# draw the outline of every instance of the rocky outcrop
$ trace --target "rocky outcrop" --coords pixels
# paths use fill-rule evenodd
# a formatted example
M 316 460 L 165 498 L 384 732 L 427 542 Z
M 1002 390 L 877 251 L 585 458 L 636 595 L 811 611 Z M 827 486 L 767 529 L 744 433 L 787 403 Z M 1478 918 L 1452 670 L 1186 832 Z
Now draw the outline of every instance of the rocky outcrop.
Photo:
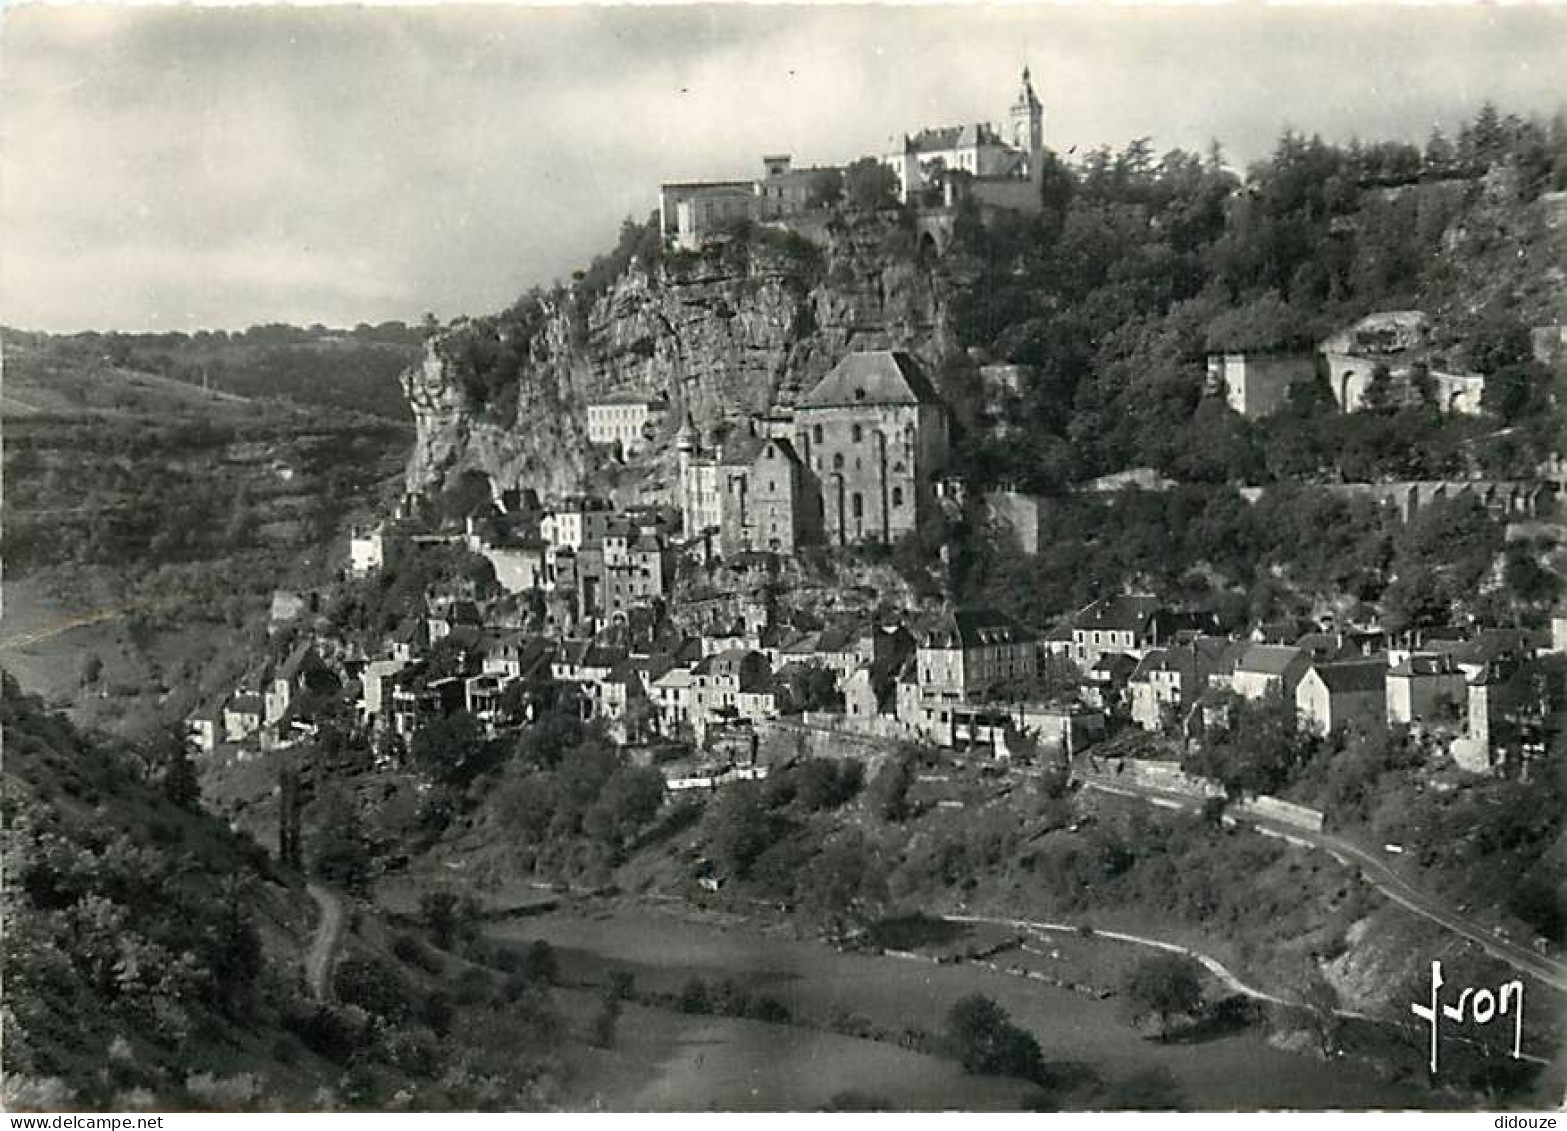
M 585 434 L 586 403 L 613 392 L 667 397 L 671 405 L 666 431 L 672 433 L 688 412 L 706 429 L 793 401 L 846 353 L 858 349 L 907 348 L 935 364 L 952 349 L 944 315 L 944 278 L 914 252 L 914 235 L 891 219 L 871 216 L 825 224 L 808 242 L 796 235 L 770 231 L 703 252 L 669 255 L 652 271 L 634 263 L 590 303 L 570 296 L 545 304 L 542 324 L 532 326 L 512 390 L 482 406 L 466 383 L 462 359 L 466 335 L 509 333 L 503 320 L 461 321 L 428 343 L 424 359 L 401 378 L 418 430 L 406 477 L 409 491 L 428 493 L 464 470 L 479 469 L 504 486 L 527 485 L 548 493 L 579 489 L 590 479 L 596 463 Z

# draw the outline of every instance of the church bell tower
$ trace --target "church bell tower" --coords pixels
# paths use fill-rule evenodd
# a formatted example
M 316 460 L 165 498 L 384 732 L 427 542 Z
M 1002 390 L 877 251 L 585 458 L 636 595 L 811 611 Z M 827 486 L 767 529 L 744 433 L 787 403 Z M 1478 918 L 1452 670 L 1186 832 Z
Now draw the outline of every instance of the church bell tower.
M 1011 145 L 1029 155 L 1031 169 L 1036 162 L 1034 157 L 1043 149 L 1043 108 L 1032 87 L 1029 69 L 1025 66 L 1022 72 L 1019 93 L 1008 113 L 1009 135 L 1007 139 Z

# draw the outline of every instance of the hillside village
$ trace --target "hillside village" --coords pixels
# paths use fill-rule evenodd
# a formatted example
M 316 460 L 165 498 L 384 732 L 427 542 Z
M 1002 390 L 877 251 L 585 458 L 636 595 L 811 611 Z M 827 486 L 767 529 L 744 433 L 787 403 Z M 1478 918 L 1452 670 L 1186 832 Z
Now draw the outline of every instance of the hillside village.
M 521 726 L 562 696 L 637 757 L 660 766 L 672 793 L 764 776 L 782 733 L 885 747 L 919 743 L 1024 765 L 1075 755 L 1128 725 L 1188 745 L 1223 727 L 1238 703 L 1284 702 L 1304 729 L 1323 734 L 1348 727 L 1403 728 L 1424 737 L 1458 773 L 1528 777 L 1551 696 L 1523 673 L 1539 656 L 1567 653 L 1567 612 L 1553 616 L 1548 631 L 1475 624 L 1393 633 L 1373 623 L 1261 623 L 1225 634 L 1214 617 L 1138 593 L 1100 599 L 1041 635 L 993 609 L 881 601 L 857 609 L 792 603 L 779 571 L 799 553 L 898 542 L 937 517 L 964 489 L 947 474 L 947 411 L 920 362 L 904 352 L 850 353 L 794 406 L 772 410 L 717 442 L 702 439 L 689 419 L 677 430 L 678 506 L 625 505 L 588 494 L 541 500 L 529 487 L 483 484 L 467 512 L 433 523 L 410 498 L 395 517 L 353 533 L 344 573 L 348 590 L 385 584 L 383 573 L 442 549 L 466 554 L 479 569 L 421 594 L 423 607 L 387 634 L 342 632 L 318 597 L 278 594 L 273 628 L 293 643 L 229 698 L 190 720 L 194 739 L 206 754 L 282 750 L 315 737 L 318 712 L 349 720 L 390 759 L 430 722 L 464 712 L 492 736 Z M 1502 519 L 1538 517 L 1556 505 L 1547 483 L 1522 488 L 1465 482 L 1408 486 L 1410 509 L 1473 497 Z M 992 505 L 1034 540 L 1049 535 L 1027 520 L 1028 497 L 1002 491 Z M 719 602 L 691 581 L 718 570 L 746 582 Z M 614 426 L 637 430 L 668 410 L 646 403 L 647 417 Z M 624 437 L 600 432 L 597 441 L 627 456 Z M 1381 486 L 1383 505 L 1399 506 L 1396 487 Z M 658 441 L 656 425 L 638 447 Z
M 1004 444 L 1038 367 L 968 350 L 978 394 L 965 426 L 928 360 L 901 348 L 847 349 L 808 387 L 748 414 L 727 407 L 716 424 L 699 428 L 685 389 L 612 384 L 567 405 L 561 426 L 586 437 L 588 465 L 611 473 L 601 488 L 551 494 L 552 474 L 501 479 L 473 468 L 446 482 L 443 496 L 409 494 L 395 513 L 354 530 L 338 590 L 276 597 L 272 627 L 283 645 L 228 696 L 189 720 L 194 741 L 208 754 L 285 750 L 315 737 L 320 713 L 371 737 L 387 764 L 431 721 L 465 714 L 491 736 L 519 728 L 562 699 L 641 760 L 661 765 L 670 791 L 764 776 L 773 751 L 842 740 L 867 751 L 920 743 L 1023 764 L 1073 756 L 1130 727 L 1163 738 L 1174 760 L 1221 733 L 1244 704 L 1279 703 L 1305 733 L 1394 728 L 1430 745 L 1433 761 L 1463 773 L 1527 779 L 1555 693 L 1533 675 L 1538 658 L 1567 651 L 1567 612 L 1536 629 L 1483 620 L 1386 628 L 1374 606 L 1322 602 L 1312 617 L 1224 624 L 1205 607 L 1135 591 L 1106 595 L 1047 627 L 954 599 L 944 545 L 933 593 L 866 564 L 974 514 L 1027 560 L 1050 546 L 1051 500 L 1006 483 L 972 482 L 957 466 L 957 432 L 978 428 Z M 768 156 L 758 180 L 663 183 L 655 233 L 669 255 L 742 241 L 755 225 L 808 235 L 865 182 L 944 240 L 962 209 L 990 224 L 1043 209 L 1044 111 L 1026 67 L 1003 126 L 977 123 L 905 133 L 853 166 L 794 168 L 789 156 Z M 1344 418 L 1430 407 L 1440 418 L 1487 418 L 1486 376 L 1464 362 L 1471 352 L 1423 310 L 1365 314 L 1306 349 L 1233 347 L 1208 353 L 1204 396 L 1259 426 L 1319 390 Z M 1445 507 L 1473 505 L 1501 525 L 1547 521 L 1559 513 L 1566 472 L 1559 453 L 1521 478 L 1490 478 L 1473 468 L 1455 479 L 1320 483 L 1317 490 L 1408 525 Z M 429 586 L 383 631 L 348 625 L 343 605 L 394 585 L 432 553 L 455 553 L 471 564 Z M 1080 485 L 1082 498 L 1158 494 L 1178 486 L 1151 468 L 1131 468 Z M 1561 326 L 1535 327 L 1528 345 L 1540 366 L 1561 362 Z M 1241 486 L 1240 496 L 1255 507 L 1265 489 Z
M 1567 839 L 1567 125 L 1495 110 L 1425 142 L 1327 142 L 1290 131 L 1243 173 L 1209 152 L 1050 148 L 1042 77 L 1025 67 L 995 84 L 999 116 L 902 130 L 848 164 L 810 166 L 769 148 L 754 178 L 664 181 L 603 257 L 493 314 L 371 327 L 25 336 L 6 466 L 22 579 L 52 602 L 4 642 L 10 810 L 7 979 L 27 1000 L 17 1049 L 28 1102 L 216 1105 L 385 1109 L 824 1106 L 828 1110 L 984 1103 L 1011 1110 L 1173 1109 L 1183 1104 L 1429 1107 L 1531 1103 L 1561 1083 L 1560 1020 L 1535 1003 L 1567 989 Z M 1474 1015 L 1455 1029 L 1439 1076 L 1410 1013 L 1438 957 L 1456 984 L 1529 986 L 1527 1040 Z

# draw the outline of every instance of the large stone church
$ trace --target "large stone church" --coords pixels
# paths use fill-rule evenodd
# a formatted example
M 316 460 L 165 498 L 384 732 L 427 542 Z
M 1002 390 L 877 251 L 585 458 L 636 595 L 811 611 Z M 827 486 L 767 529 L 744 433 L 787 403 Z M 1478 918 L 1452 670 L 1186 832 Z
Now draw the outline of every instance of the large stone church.
M 935 509 L 935 483 L 947 461 L 948 436 L 946 408 L 918 360 L 903 351 L 850 353 L 790 410 L 776 411 L 746 433 L 704 450 L 689 422 L 678 437 L 682 512 L 688 537 L 705 531 L 717 533 L 720 552 L 727 555 L 749 550 L 791 553 L 801 544 L 819 543 L 836 546 L 892 542 L 917 528 Z

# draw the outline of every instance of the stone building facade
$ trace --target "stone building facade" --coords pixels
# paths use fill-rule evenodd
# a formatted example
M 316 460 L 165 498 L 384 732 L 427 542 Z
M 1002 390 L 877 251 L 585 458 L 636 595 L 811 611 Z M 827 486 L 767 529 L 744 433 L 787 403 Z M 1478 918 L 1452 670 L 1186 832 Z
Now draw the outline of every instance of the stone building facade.
M 1317 378 L 1316 360 L 1310 355 L 1232 352 L 1210 355 L 1207 362 L 1209 386 L 1222 392 L 1232 410 L 1250 419 L 1257 419 L 1271 414 L 1284 407 L 1294 386 L 1314 382 Z
M 721 527 L 721 548 L 725 554 L 750 550 L 768 551 L 792 555 L 800 544 L 815 541 L 817 509 L 807 497 L 804 466 L 789 439 L 769 438 L 762 441 L 754 457 L 739 475 L 732 470 L 727 477 L 727 493 L 724 504 L 728 519 Z
M 920 363 L 906 352 L 876 351 L 849 354 L 796 405 L 789 426 L 792 438 L 771 427 L 704 446 L 689 419 L 677 438 L 682 513 L 687 539 L 716 530 L 720 553 L 727 556 L 750 550 L 793 554 L 800 545 L 818 542 L 838 546 L 869 542 L 890 543 L 916 528 L 936 507 L 934 485 L 948 458 L 947 412 Z
M 935 509 L 934 483 L 947 462 L 948 432 L 945 408 L 920 364 L 909 354 L 889 350 L 849 354 L 795 407 L 796 447 L 816 493 L 822 538 L 834 546 L 868 542 L 890 543 L 912 531 Z
M 730 224 L 775 220 L 810 209 L 826 185 L 839 179 L 842 171 L 835 167 L 794 168 L 789 154 L 763 156 L 763 177 L 747 180 L 667 182 L 660 186 L 659 211 L 661 232 L 666 242 L 681 250 L 696 251 Z

